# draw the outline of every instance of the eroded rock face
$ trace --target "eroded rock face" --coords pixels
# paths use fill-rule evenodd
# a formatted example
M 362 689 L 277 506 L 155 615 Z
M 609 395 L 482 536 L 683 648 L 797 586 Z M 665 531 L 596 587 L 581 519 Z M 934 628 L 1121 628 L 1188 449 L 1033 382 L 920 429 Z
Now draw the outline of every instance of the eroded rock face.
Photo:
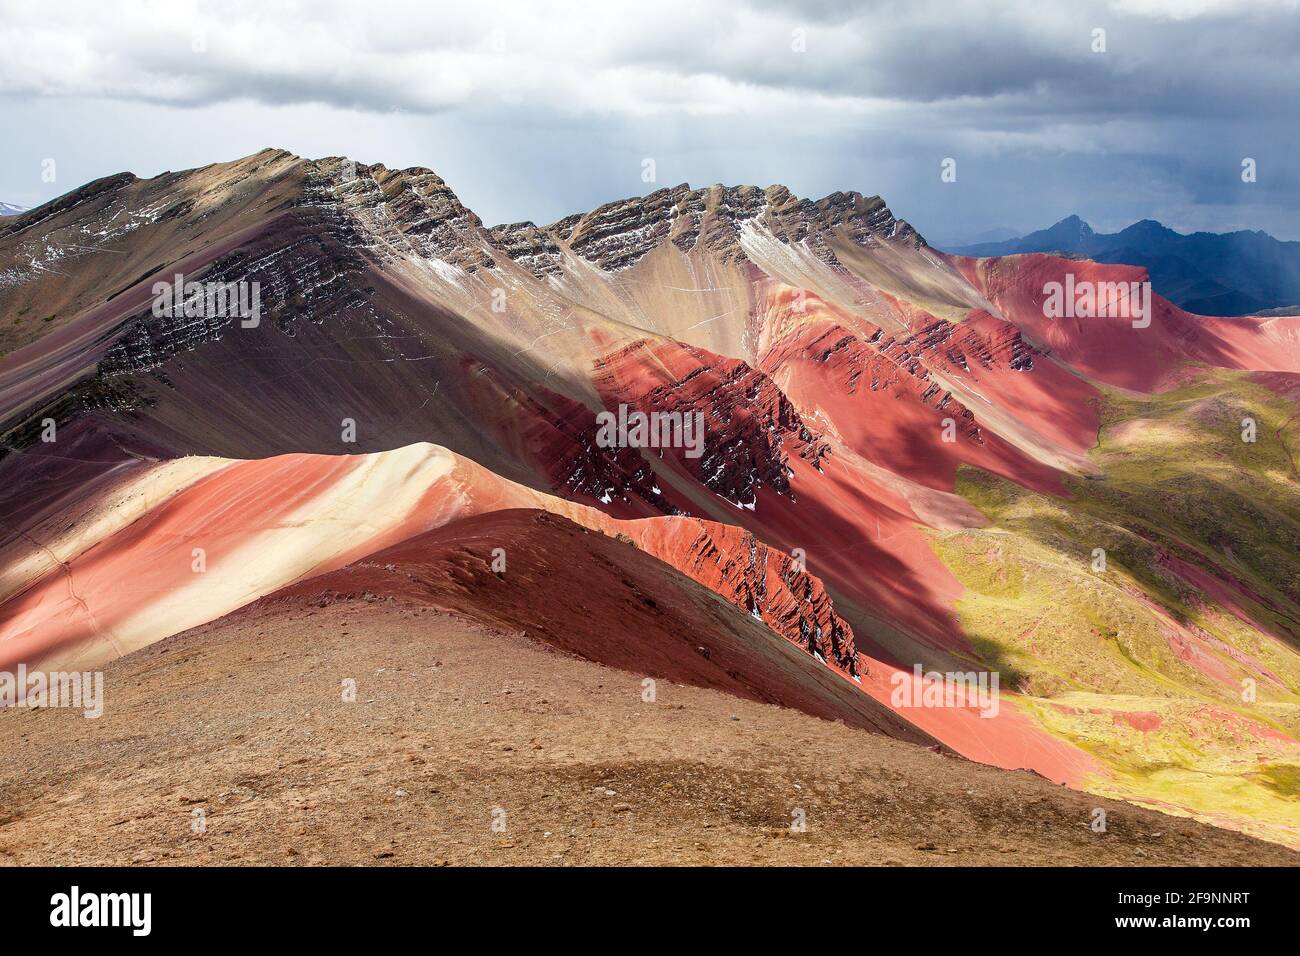
M 512 406 L 511 418 L 524 423 L 522 440 L 540 469 L 552 478 L 552 491 L 572 499 L 593 501 L 614 515 L 699 513 L 681 497 L 664 494 L 668 486 L 652 464 L 656 460 L 686 472 L 703 486 L 736 507 L 754 509 L 761 487 L 796 502 L 791 459 L 797 456 L 819 471 L 831 450 L 829 444 L 804 422 L 795 407 L 767 375 L 742 362 L 676 343 L 641 340 L 614 351 L 596 362 L 593 378 L 605 410 L 617 419 L 621 406 L 625 415 L 670 416 L 677 423 L 694 417 L 701 427 L 697 456 L 687 444 L 638 447 L 634 441 L 606 444 L 596 412 L 573 400 L 549 393 L 543 405 L 522 391 L 502 388 L 496 401 Z
M 560 263 L 561 251 L 552 234 L 529 221 L 514 224 L 494 226 L 487 231 L 487 240 L 506 256 L 539 278 L 561 273 Z
M 347 178 L 351 170 L 344 168 L 344 181 L 336 190 L 342 194 L 344 210 L 357 220 L 363 231 L 389 243 L 385 251 L 399 254 L 407 249 L 422 258 L 440 261 L 469 273 L 491 266 L 493 261 L 482 239 L 484 232 L 480 218 L 461 203 L 444 181 L 429 169 L 390 170 L 379 164 L 368 167 L 357 166 L 354 178 Z M 392 233 L 398 236 L 394 249 Z
M 495 228 L 489 232 L 493 242 L 540 277 L 557 270 L 558 242 L 606 271 L 617 271 L 633 264 L 667 240 L 683 252 L 704 249 L 726 262 L 745 260 L 740 234 L 748 223 L 765 229 L 783 243 L 807 243 L 823 261 L 835 261 L 826 239 L 838 231 L 853 242 L 864 243 L 871 237 L 924 245 L 924 241 L 907 224 L 895 219 L 880 197 L 864 197 L 854 192 L 838 192 L 817 201 L 797 198 L 785 186 L 714 186 L 693 190 L 685 183 L 650 194 L 610 203 L 584 215 L 572 216 L 541 230 L 529 223 Z
M 618 271 L 633 264 L 668 240 L 681 251 L 706 250 L 725 262 L 745 260 L 739 237 L 748 223 L 760 226 L 784 243 L 807 243 L 823 261 L 835 262 L 826 240 L 834 233 L 861 244 L 874 237 L 923 246 L 924 240 L 904 222 L 895 219 L 880 197 L 866 197 L 854 192 L 838 192 L 817 201 L 798 198 L 783 186 L 713 186 L 692 190 L 687 183 L 618 201 L 540 227 L 530 221 L 487 227 L 461 203 L 442 179 L 426 168 L 391 170 L 381 165 L 367 166 L 339 158 L 305 161 L 301 205 L 326 210 L 346 220 L 335 228 L 351 237 L 349 243 L 384 261 L 407 254 L 446 264 L 467 274 L 497 267 L 501 260 L 512 260 L 539 278 L 561 274 L 566 250 L 605 271 Z
M 828 444 L 806 425 L 794 406 L 768 376 L 739 360 L 727 359 L 680 343 L 642 340 L 615 351 L 597 362 L 595 382 L 607 410 L 623 405 L 642 414 L 702 415 L 704 434 L 700 456 L 687 456 L 682 448 L 666 452 L 705 487 L 737 507 L 754 508 L 759 488 L 765 487 L 794 501 L 796 496 L 791 481 L 790 456 L 799 456 L 820 471 L 822 460 L 832 452 Z
M 948 328 L 935 344 L 935 348 L 942 348 L 943 354 L 950 362 L 966 371 L 977 371 L 977 367 L 987 369 L 1009 368 L 1015 371 L 1033 371 L 1036 350 L 1024 341 L 1020 331 L 1010 323 L 1002 323 L 994 333 L 987 334 L 969 325 L 954 326 L 946 322 L 939 322 Z
M 638 449 L 630 447 L 602 447 L 597 440 L 599 429 L 595 413 L 581 403 L 551 395 L 545 408 L 523 392 L 516 395 L 526 425 L 523 439 L 539 467 L 552 478 L 552 491 L 568 499 L 598 503 L 609 513 L 621 516 L 681 513 L 665 496 L 653 468 Z
M 854 679 L 860 676 L 859 661 L 850 626 L 836 613 L 820 579 L 809 574 L 799 561 L 758 541 L 750 532 L 728 525 L 680 521 L 682 533 L 671 539 L 672 546 L 657 556 L 691 576 L 822 661 Z
M 932 379 L 921 358 L 925 352 L 943 348 L 950 338 L 954 326 L 942 321 L 921 333 L 899 341 L 877 329 L 865 339 L 834 323 L 811 324 L 784 338 L 763 356 L 761 367 L 774 373 L 791 359 L 811 359 L 822 363 L 830 370 L 843 394 L 851 396 L 864 389 L 874 392 L 897 392 L 955 420 L 961 433 L 977 443 L 982 443 L 982 431 L 972 411 Z
M 345 243 L 345 237 L 339 230 L 321 229 L 304 217 L 288 215 L 226 255 L 221 256 L 196 274 L 185 275 L 186 281 L 229 284 L 234 283 L 257 284 L 259 307 L 258 322 L 292 337 L 300 326 L 364 312 L 378 325 L 382 319 L 370 306 L 364 263 Z M 247 335 L 251 344 L 257 340 L 236 314 L 187 316 L 177 310 L 170 316 L 155 316 L 149 308 L 136 316 L 100 363 L 99 374 L 104 377 L 156 369 L 172 356 L 193 351 L 204 343 L 230 335 Z M 158 281 L 173 282 L 174 276 L 164 275 Z

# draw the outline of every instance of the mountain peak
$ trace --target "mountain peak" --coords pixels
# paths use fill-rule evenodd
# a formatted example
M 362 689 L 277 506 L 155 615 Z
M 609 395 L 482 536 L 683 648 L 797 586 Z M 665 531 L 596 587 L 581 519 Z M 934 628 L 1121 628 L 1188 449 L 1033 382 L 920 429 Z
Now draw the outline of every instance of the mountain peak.
M 1077 241 L 1094 235 L 1094 231 L 1088 223 L 1076 214 L 1072 214 L 1042 232 L 1045 235 L 1055 237 L 1071 237 Z
M 1130 237 L 1140 237 L 1144 238 L 1168 236 L 1178 236 L 1178 233 L 1156 220 L 1152 219 L 1143 219 L 1123 229 L 1119 234 Z

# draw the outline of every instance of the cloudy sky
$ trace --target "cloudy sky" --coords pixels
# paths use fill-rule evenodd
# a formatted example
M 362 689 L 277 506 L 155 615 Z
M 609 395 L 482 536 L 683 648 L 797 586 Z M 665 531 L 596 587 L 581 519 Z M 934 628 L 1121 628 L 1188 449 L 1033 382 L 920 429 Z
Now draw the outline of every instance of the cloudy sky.
M 995 228 L 1028 232 L 1076 212 L 1104 231 L 1153 217 L 1184 231 L 1250 228 L 1300 240 L 1300 0 L 1086 0 L 837 2 L 833 0 L 629 0 L 598 2 L 197 2 L 136 3 L 0 0 L 0 200 L 31 207 L 95 178 L 127 169 L 143 177 L 246 155 L 271 144 L 307 156 L 346 155 L 362 162 L 431 167 L 488 223 L 528 219 L 545 223 L 614 199 L 681 182 L 780 183 L 813 198 L 841 188 L 879 195 L 935 242 L 963 241 Z M 1241 181 L 1245 158 L 1255 160 L 1256 182 Z M 642 181 L 645 159 L 654 159 L 655 184 Z M 956 181 L 941 177 L 945 159 L 955 160 Z M 43 181 L 51 158 L 57 181 Z

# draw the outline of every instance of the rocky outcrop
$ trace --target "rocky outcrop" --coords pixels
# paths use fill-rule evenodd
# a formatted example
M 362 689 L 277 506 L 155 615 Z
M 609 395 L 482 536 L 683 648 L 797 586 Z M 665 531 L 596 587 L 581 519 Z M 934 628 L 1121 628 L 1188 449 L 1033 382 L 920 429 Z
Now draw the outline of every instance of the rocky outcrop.
M 760 542 L 752 533 L 732 526 L 682 520 L 676 525 L 683 532 L 670 538 L 671 548 L 661 543 L 651 552 L 730 601 L 824 663 L 855 679 L 860 676 L 860 665 L 850 626 L 837 614 L 821 580 L 807 573 L 801 562 Z
M 961 433 L 977 443 L 983 443 L 982 432 L 972 411 L 933 379 L 920 357 L 927 352 L 944 349 L 953 329 L 949 323 L 938 322 L 922 333 L 899 340 L 876 329 L 865 339 L 835 323 L 817 323 L 801 327 L 796 333 L 787 336 L 764 355 L 760 366 L 773 374 L 789 361 L 810 359 L 826 365 L 842 393 L 851 396 L 864 389 L 874 392 L 894 392 L 905 395 L 943 415 L 954 418 Z
M 678 513 L 678 509 L 665 497 L 653 468 L 635 447 L 604 447 L 597 441 L 598 427 L 595 413 L 580 403 L 549 393 L 545 407 L 521 389 L 510 392 L 510 400 L 518 407 L 517 418 L 522 424 L 524 444 L 538 469 L 552 478 L 551 491 L 568 499 L 599 504 L 609 513 L 622 517 Z
M 501 258 L 514 261 L 538 278 L 560 274 L 566 250 L 608 272 L 627 268 L 667 241 L 685 253 L 699 248 L 727 261 L 744 261 L 741 233 L 748 223 L 766 230 L 783 243 L 806 243 L 823 261 L 835 262 L 827 241 L 835 234 L 862 244 L 874 239 L 924 245 L 924 240 L 904 222 L 895 219 L 880 197 L 865 197 L 855 192 L 838 192 L 816 201 L 795 197 L 785 186 L 712 186 L 696 190 L 685 184 L 606 204 L 586 213 L 574 214 L 542 228 L 528 221 L 487 227 L 458 200 L 442 179 L 426 168 L 390 170 L 381 165 L 365 166 L 337 157 L 306 163 L 302 204 L 336 211 L 350 220 L 358 244 L 380 259 L 412 255 L 445 263 L 468 274 L 496 267 Z
M 293 215 L 281 217 L 274 225 L 185 279 L 202 283 L 245 283 L 251 292 L 253 283 L 258 284 L 259 324 L 273 325 L 290 337 L 300 323 L 319 322 L 364 310 L 378 322 L 378 317 L 368 306 L 369 296 L 363 263 L 341 240 L 340 232 L 316 228 L 311 220 Z M 139 312 L 100 363 L 100 376 L 155 369 L 172 356 L 192 351 L 204 343 L 231 334 L 249 334 L 238 315 L 210 312 L 189 316 L 176 312 L 170 316 L 154 316 L 151 308 Z M 171 281 L 173 276 L 162 276 L 159 281 Z
M 1003 323 L 990 335 L 967 324 L 954 326 L 944 322 L 949 329 L 941 341 L 943 358 L 966 371 L 976 372 L 980 368 L 989 369 L 1008 368 L 1015 371 L 1032 371 L 1037 350 L 1025 342 L 1019 330 L 1009 323 Z
M 808 427 L 792 404 L 768 376 L 739 360 L 722 358 L 704 350 L 675 343 L 642 340 L 615 351 L 597 362 L 595 382 L 606 408 L 614 411 L 620 404 L 644 414 L 702 415 L 704 434 L 700 456 L 688 457 L 680 447 L 668 453 L 706 488 L 738 507 L 755 508 L 758 490 L 765 487 L 793 501 L 796 495 L 791 480 L 790 456 L 798 456 L 820 471 L 823 460 L 832 453 L 828 444 Z
M 495 228 L 488 233 L 492 241 L 539 276 L 555 271 L 559 243 L 606 271 L 616 271 L 632 265 L 667 240 L 682 251 L 705 250 L 725 261 L 745 261 L 740 235 L 748 223 L 765 229 L 783 243 L 805 243 L 824 261 L 835 262 L 827 241 L 834 233 L 863 244 L 872 239 L 890 239 L 923 246 L 924 240 L 907 224 L 895 219 L 880 197 L 865 197 L 855 192 L 838 192 L 817 201 L 797 198 L 785 186 L 713 186 L 694 190 L 682 184 L 602 206 L 589 213 L 568 217 L 540 231 L 530 223 Z M 537 233 L 551 237 L 550 244 L 538 240 Z
M 562 272 L 560 265 L 561 251 L 552 234 L 529 221 L 513 224 L 496 226 L 487 231 L 487 241 L 510 259 L 540 278 Z

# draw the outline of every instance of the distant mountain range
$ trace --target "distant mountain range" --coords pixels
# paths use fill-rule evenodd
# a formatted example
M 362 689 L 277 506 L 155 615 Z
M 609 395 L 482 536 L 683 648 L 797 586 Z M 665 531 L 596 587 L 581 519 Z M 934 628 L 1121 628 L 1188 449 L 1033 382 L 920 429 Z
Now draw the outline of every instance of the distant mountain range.
M 0 216 L 18 215 L 25 211 L 25 208 L 3 202 L 0 202 Z
M 1113 234 L 1097 233 L 1078 216 L 1071 216 L 1048 228 L 1022 237 L 944 248 L 947 252 L 968 256 L 983 257 L 1030 253 L 1053 253 L 1084 257 L 1098 262 L 1131 264 L 1147 268 L 1155 290 L 1189 312 L 1206 315 L 1236 316 L 1300 306 L 1300 242 L 1281 241 L 1261 231 L 1181 234 L 1154 220 L 1143 220 Z

